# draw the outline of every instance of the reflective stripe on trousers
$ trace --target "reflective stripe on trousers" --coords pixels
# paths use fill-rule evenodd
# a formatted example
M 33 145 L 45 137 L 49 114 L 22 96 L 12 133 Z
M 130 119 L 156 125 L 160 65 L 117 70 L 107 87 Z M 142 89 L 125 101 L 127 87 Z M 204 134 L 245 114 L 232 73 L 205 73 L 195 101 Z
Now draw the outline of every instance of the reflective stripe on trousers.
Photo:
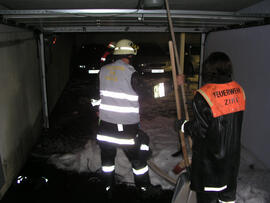
M 140 169 L 133 169 L 135 168 L 132 169 L 134 174 L 137 175 L 142 175 L 146 173 L 147 171 L 148 173 L 148 169 L 149 171 L 147 164 L 146 166 Z
M 211 191 L 215 192 L 219 192 L 227 188 L 227 185 L 220 187 L 204 187 L 204 191 L 206 191 L 211 192 Z
M 236 203 L 236 201 L 225 201 L 219 200 L 219 203 Z
M 149 146 L 145 144 L 141 144 L 140 149 L 141 150 L 145 151 L 149 151 Z
M 102 166 L 102 171 L 106 173 L 110 173 L 114 171 L 115 169 L 115 165 L 110 165 L 112 166 Z
M 103 135 L 97 134 L 97 140 L 102 141 L 103 141 L 116 144 L 125 145 L 133 145 L 135 144 L 135 140 L 133 139 L 124 139 L 112 137 L 105 135 Z

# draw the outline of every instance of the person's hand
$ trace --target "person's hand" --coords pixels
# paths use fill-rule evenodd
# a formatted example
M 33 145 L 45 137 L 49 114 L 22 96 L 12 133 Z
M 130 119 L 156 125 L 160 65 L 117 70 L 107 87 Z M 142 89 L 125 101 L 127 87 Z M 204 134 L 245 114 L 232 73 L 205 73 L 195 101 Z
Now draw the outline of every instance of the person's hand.
M 177 81 L 178 86 L 179 85 L 183 85 L 185 81 L 185 78 L 184 74 L 180 74 L 178 75 L 177 75 L 176 79 Z

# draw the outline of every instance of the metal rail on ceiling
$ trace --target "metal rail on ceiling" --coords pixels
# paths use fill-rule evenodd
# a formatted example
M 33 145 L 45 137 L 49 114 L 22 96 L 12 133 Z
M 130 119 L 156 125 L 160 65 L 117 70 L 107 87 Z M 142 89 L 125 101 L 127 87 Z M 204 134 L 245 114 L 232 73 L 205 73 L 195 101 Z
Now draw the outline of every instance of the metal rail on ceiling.
M 7 24 L 11 22 L 33 28 L 45 32 L 92 32 L 101 31 L 106 32 L 115 31 L 127 31 L 148 32 L 152 30 L 156 32 L 167 32 L 167 14 L 166 10 L 154 10 L 132 9 L 51 9 L 49 10 L 0 10 L 0 14 L 3 23 Z M 171 16 L 177 32 L 182 32 L 186 30 L 186 32 L 206 32 L 210 29 L 233 25 L 241 25 L 252 22 L 262 23 L 265 16 L 259 15 L 243 15 L 238 13 L 230 12 L 202 11 L 184 10 L 171 10 Z

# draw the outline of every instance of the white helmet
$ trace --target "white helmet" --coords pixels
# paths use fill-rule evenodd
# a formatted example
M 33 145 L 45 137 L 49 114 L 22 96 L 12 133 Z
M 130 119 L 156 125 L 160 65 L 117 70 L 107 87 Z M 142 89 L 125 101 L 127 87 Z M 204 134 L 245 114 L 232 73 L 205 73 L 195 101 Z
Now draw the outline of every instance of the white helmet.
M 137 50 L 139 48 L 131 41 L 127 39 L 123 39 L 117 42 L 114 50 L 113 55 L 135 55 L 137 54 Z

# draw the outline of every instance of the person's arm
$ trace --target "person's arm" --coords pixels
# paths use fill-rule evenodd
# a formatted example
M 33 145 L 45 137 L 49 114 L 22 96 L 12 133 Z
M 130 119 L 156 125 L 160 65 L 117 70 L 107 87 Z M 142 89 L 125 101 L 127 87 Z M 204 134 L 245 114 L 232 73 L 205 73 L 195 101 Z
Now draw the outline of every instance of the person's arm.
M 131 77 L 131 85 L 134 91 L 138 94 L 143 91 L 143 83 L 141 77 L 137 71 L 133 73 Z
M 183 130 L 186 136 L 187 135 L 192 137 L 197 136 L 202 136 L 204 137 L 209 126 L 210 121 L 211 123 L 212 115 L 211 110 L 209 106 L 202 96 L 198 93 L 197 93 L 194 98 L 193 103 L 193 109 L 194 119 L 186 122 L 185 124 L 183 118 L 180 123 L 180 126 L 178 123 L 178 126 L 179 130 Z

